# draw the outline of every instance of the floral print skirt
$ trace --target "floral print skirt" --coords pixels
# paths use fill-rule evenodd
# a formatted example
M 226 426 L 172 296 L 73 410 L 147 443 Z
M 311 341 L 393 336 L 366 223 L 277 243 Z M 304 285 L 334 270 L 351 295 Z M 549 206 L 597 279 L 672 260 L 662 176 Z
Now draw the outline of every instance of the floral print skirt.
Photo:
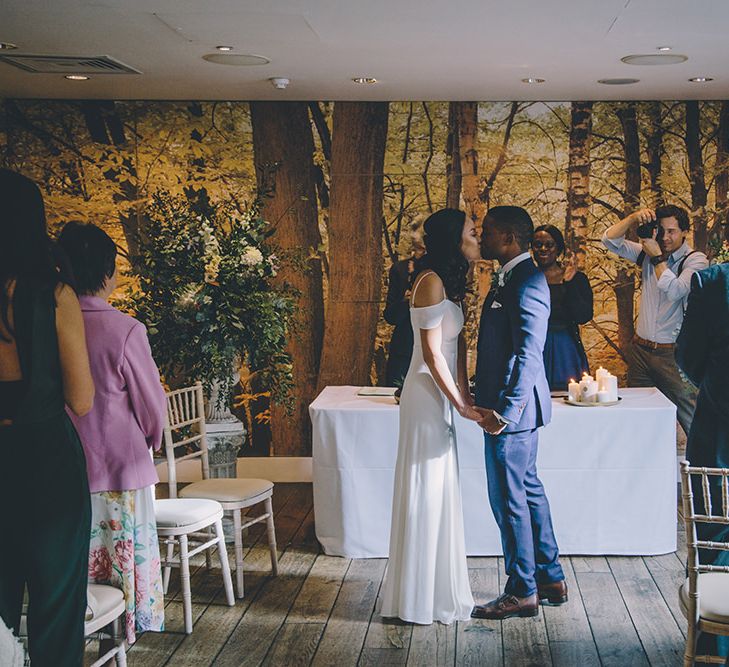
M 89 583 L 110 584 L 124 591 L 126 605 L 126 639 L 129 644 L 136 642 L 136 632 L 164 630 L 164 603 L 159 548 L 155 519 L 153 486 L 141 489 L 125 491 L 105 491 L 91 494 L 92 517 L 89 559 Z

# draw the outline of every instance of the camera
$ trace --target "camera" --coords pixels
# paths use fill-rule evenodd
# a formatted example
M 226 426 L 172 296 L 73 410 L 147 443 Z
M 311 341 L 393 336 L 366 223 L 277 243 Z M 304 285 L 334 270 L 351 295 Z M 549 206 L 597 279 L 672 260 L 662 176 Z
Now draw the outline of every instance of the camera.
M 663 227 L 655 219 L 648 222 L 640 225 L 639 225 L 636 230 L 638 237 L 642 239 L 648 239 L 653 237 L 654 230 L 656 233 L 656 241 L 660 243 L 662 241 L 664 233 Z

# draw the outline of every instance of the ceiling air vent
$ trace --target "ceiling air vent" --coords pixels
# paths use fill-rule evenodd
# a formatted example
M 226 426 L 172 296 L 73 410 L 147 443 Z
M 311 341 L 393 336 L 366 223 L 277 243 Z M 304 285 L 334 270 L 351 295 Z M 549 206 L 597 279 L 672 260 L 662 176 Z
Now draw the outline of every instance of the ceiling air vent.
M 108 56 L 67 56 L 45 55 L 0 54 L 0 60 L 28 72 L 35 73 L 68 74 L 141 74 L 141 72 Z

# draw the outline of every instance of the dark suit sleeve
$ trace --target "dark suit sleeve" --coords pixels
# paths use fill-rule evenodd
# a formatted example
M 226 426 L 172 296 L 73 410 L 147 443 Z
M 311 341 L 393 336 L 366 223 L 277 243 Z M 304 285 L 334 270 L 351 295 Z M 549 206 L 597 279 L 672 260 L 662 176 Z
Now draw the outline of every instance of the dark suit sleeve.
M 515 360 L 507 386 L 496 410 L 506 420 L 513 423 L 519 423 L 523 411 L 533 393 L 539 372 L 543 367 L 543 355 L 550 312 L 550 294 L 546 280 L 541 272 L 536 272 L 530 276 L 520 288 L 517 296 L 518 302 L 509 308 L 509 315 L 511 322 Z
M 384 314 L 384 318 L 390 325 L 396 325 L 409 320 L 409 303 L 403 299 L 408 286 L 404 282 L 400 272 L 396 264 L 391 267 L 388 276 L 388 289 Z
M 696 386 L 700 384 L 704 376 L 709 353 L 708 314 L 705 307 L 701 273 L 693 273 L 691 284 L 691 291 L 689 295 L 687 309 L 676 345 L 676 360 L 679 366 L 683 371 Z
M 566 303 L 567 307 L 574 322 L 578 324 L 584 324 L 590 321 L 593 317 L 593 292 L 587 277 L 583 272 L 578 272 L 571 281 L 567 282 L 568 288 Z

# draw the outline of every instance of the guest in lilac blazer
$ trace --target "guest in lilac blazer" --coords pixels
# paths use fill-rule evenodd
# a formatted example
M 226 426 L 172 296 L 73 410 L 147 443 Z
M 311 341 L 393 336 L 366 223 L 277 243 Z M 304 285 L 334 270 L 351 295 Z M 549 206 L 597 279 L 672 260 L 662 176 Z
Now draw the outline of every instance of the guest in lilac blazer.
M 58 241 L 69 260 L 84 320 L 91 372 L 97 390 L 93 409 L 83 417 L 72 417 L 85 452 L 92 503 L 92 523 L 89 568 L 89 579 L 95 583 L 112 583 L 124 590 L 126 602 L 126 639 L 133 644 L 136 632 L 163 629 L 163 598 L 159 552 L 154 514 L 154 485 L 159 480 L 149 450 L 160 448 L 165 420 L 166 399 L 143 324 L 111 306 L 107 300 L 117 285 L 116 246 L 111 238 L 97 226 L 72 222 L 64 227 Z

